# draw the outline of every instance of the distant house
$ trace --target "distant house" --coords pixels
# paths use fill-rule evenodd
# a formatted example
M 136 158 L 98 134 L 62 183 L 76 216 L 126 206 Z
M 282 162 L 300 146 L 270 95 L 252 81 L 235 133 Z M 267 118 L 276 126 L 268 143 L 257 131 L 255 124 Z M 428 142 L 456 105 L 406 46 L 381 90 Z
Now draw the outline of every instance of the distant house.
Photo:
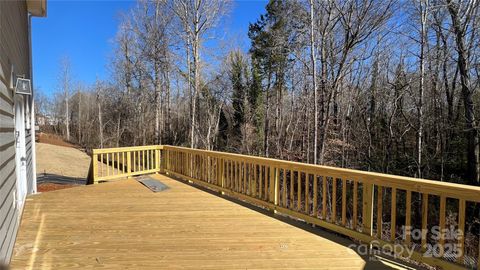
M 31 84 L 32 78 L 31 45 L 30 25 L 32 16 L 44 17 L 46 13 L 46 0 L 19 0 L 15 1 L 0 1 L 0 265 L 9 263 L 26 195 L 36 192 L 34 132 L 35 133 L 33 96 Z
M 41 127 L 45 126 L 49 126 L 54 125 L 58 123 L 58 119 L 50 115 L 46 114 L 37 114 L 36 117 L 36 124 Z

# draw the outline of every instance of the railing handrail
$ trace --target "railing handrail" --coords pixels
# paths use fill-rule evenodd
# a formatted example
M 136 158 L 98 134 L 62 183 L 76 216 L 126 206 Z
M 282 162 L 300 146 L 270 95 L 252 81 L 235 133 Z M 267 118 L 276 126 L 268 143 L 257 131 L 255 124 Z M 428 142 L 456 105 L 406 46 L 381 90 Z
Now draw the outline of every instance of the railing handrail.
M 394 187 L 404 189 L 409 189 L 421 193 L 425 192 L 436 195 L 444 195 L 451 198 L 456 198 L 460 197 L 470 201 L 480 202 L 480 187 L 462 184 L 452 183 L 426 179 L 417 178 L 388 174 L 351 169 L 312 164 L 255 156 L 208 150 L 195 149 L 168 145 L 163 145 L 163 149 L 181 149 L 201 153 L 210 153 L 218 157 L 236 157 L 243 161 L 245 159 L 256 161 L 265 165 L 272 165 L 280 167 L 289 167 L 293 170 L 301 169 L 313 173 L 318 173 L 320 169 L 323 175 L 327 175 L 332 177 L 345 178 L 343 177 L 355 178 L 364 182 L 379 185 L 386 187 Z
M 146 149 L 155 150 L 161 150 L 163 149 L 163 145 L 149 145 L 147 146 L 137 146 L 125 147 L 105 148 L 93 149 L 92 152 L 94 154 L 110 153 L 123 152 L 133 151 L 140 150 L 148 150 Z

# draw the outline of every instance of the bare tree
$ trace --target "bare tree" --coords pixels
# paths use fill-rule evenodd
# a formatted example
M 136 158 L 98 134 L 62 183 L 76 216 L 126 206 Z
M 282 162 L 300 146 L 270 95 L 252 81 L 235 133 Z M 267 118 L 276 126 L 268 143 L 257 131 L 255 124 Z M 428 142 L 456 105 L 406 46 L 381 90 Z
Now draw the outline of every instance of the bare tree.
M 461 1 L 447 0 L 447 5 L 450 16 L 451 16 L 453 32 L 455 36 L 456 48 L 458 55 L 457 62 L 459 70 L 462 93 L 464 105 L 466 130 L 465 134 L 467 142 L 466 146 L 467 160 L 467 178 L 469 183 L 476 184 L 480 183 L 480 175 L 479 177 L 480 165 L 479 161 L 480 155 L 479 134 L 476 121 L 473 97 L 474 90 L 471 85 L 470 80 L 470 55 L 472 46 L 467 43 L 468 36 L 472 37 L 473 33 L 468 33 L 476 28 L 476 20 L 479 2 L 475 0 L 471 1 Z M 470 41 L 475 40 L 471 37 Z
M 313 100 L 314 106 L 314 129 L 313 146 L 314 150 L 313 157 L 313 163 L 317 165 L 317 157 L 318 145 L 317 147 L 318 139 L 318 107 L 317 86 L 317 82 L 316 78 L 317 74 L 316 69 L 317 61 L 315 53 L 315 32 L 314 25 L 315 25 L 314 21 L 315 15 L 314 17 L 315 11 L 314 0 L 309 0 L 310 8 L 310 55 L 312 70 L 313 97 L 314 101 Z
M 424 105 L 425 79 L 425 50 L 427 46 L 427 21 L 429 14 L 429 0 L 420 0 L 418 6 L 419 11 L 420 15 L 420 31 L 419 35 L 420 37 L 419 41 L 420 45 L 419 62 L 420 71 L 419 88 L 417 110 L 418 119 L 417 136 L 417 175 L 420 179 L 422 176 L 422 168 L 423 140 L 424 118 Z
M 65 136 L 67 141 L 70 141 L 70 119 L 69 100 L 70 96 L 69 95 L 69 90 L 71 86 L 71 66 L 70 61 L 68 57 L 61 58 L 60 66 L 60 70 L 59 81 L 61 90 L 63 94 L 65 110 L 64 111 Z
M 195 134 L 196 126 L 196 111 L 198 94 L 201 87 L 201 59 L 200 52 L 202 44 L 205 38 L 205 34 L 214 27 L 228 10 L 229 2 L 225 0 L 173 0 L 173 8 L 178 18 L 182 23 L 185 28 L 186 35 L 184 36 L 188 49 L 188 45 L 191 41 L 193 64 L 193 90 L 191 103 L 192 103 L 190 135 L 190 146 L 194 149 L 196 142 L 196 138 Z

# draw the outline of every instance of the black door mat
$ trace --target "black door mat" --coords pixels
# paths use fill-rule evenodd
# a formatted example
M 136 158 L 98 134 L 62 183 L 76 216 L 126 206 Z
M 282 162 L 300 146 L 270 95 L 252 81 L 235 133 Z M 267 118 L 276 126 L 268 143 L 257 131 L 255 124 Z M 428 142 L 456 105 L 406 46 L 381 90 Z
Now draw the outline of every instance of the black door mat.
M 170 188 L 169 187 L 161 182 L 160 181 L 148 176 L 144 176 L 144 177 L 137 178 L 137 181 L 141 183 L 152 191 L 155 192 L 160 192 Z

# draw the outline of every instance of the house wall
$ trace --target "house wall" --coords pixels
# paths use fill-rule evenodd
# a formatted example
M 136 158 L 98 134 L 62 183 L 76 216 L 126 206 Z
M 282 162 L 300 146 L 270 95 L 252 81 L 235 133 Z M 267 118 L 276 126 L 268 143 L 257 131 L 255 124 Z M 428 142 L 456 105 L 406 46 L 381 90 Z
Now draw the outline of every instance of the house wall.
M 30 60 L 29 39 L 28 18 L 27 7 L 25 1 L 0 1 L 0 263 L 9 263 L 15 240 L 21 214 L 21 209 L 16 202 L 16 170 L 15 153 L 16 155 L 14 112 L 14 94 L 11 88 L 11 74 L 13 65 L 15 74 L 25 74 L 27 78 L 30 78 Z M 29 176 L 30 186 L 33 184 L 33 177 L 32 172 L 28 170 L 32 170 L 32 166 L 31 154 L 27 153 L 27 175 Z M 27 149 L 31 150 L 35 143 L 27 135 L 26 138 Z M 26 103 L 27 109 L 31 103 L 28 96 Z M 27 130 L 26 134 L 30 134 Z

